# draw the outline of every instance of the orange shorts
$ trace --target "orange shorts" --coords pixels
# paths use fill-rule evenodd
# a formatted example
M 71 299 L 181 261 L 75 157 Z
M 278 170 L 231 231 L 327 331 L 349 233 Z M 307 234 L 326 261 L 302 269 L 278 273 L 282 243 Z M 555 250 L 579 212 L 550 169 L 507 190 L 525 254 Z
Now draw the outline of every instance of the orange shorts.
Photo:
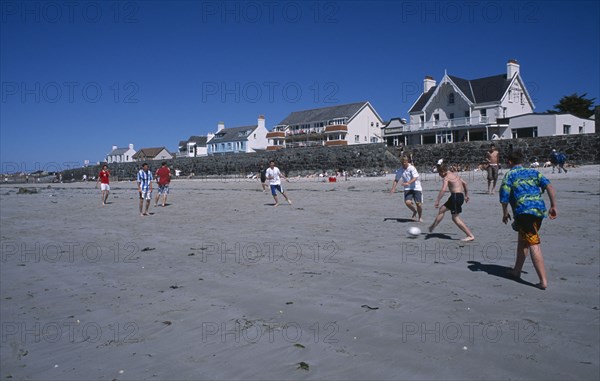
M 519 232 L 520 236 L 525 242 L 528 246 L 540 244 L 539 230 L 541 226 L 543 218 L 528 214 L 515 215 L 515 220 L 516 230 Z

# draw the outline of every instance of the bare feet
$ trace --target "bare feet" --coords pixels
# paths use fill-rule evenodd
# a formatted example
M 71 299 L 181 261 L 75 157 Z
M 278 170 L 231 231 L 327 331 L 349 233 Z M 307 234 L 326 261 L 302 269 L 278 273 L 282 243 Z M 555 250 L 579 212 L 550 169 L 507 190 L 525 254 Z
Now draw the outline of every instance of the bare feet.
M 292 201 L 289 199 L 287 199 L 288 204 L 291 205 L 292 205 Z
M 276 203 L 272 206 L 276 207 L 279 206 L 279 203 Z
M 417 214 L 419 214 L 415 211 L 414 213 L 413 211 L 413 214 L 411 218 L 413 221 L 417 221 Z
M 432 233 L 434 230 L 435 226 L 433 225 L 429 226 L 428 229 L 429 233 Z
M 540 289 L 542 290 L 546 290 L 547 286 L 547 284 L 539 283 L 538 282 L 535 286 Z
M 468 236 L 460 240 L 463 242 L 467 242 L 475 240 L 475 237 L 473 236 Z

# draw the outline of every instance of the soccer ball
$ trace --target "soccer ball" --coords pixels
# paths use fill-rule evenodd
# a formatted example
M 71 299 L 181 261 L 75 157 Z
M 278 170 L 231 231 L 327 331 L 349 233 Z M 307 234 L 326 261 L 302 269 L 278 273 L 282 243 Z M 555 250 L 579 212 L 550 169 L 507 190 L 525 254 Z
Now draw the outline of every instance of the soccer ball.
M 415 237 L 421 234 L 421 229 L 417 227 L 409 227 L 407 231 L 407 232 L 410 236 Z

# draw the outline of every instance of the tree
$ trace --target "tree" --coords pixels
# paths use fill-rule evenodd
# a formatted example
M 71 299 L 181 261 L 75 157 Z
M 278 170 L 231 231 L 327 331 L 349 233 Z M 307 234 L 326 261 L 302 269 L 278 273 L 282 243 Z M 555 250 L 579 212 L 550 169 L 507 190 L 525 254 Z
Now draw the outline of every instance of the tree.
M 561 113 L 568 113 L 572 114 L 581 118 L 588 118 L 594 114 L 594 104 L 595 98 L 590 99 L 586 99 L 587 93 L 585 93 L 580 96 L 576 93 L 568 96 L 565 96 L 559 100 L 559 103 L 553 106 L 555 110 L 548 110 L 547 112 L 552 114 Z

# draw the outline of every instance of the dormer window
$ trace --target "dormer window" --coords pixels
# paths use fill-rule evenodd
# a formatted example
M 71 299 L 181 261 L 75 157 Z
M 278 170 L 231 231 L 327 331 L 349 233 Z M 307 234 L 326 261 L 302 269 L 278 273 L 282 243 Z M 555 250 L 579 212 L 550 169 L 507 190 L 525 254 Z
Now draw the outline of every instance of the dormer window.
M 450 93 L 448 96 L 448 104 L 454 104 L 455 102 L 455 97 L 454 93 Z

